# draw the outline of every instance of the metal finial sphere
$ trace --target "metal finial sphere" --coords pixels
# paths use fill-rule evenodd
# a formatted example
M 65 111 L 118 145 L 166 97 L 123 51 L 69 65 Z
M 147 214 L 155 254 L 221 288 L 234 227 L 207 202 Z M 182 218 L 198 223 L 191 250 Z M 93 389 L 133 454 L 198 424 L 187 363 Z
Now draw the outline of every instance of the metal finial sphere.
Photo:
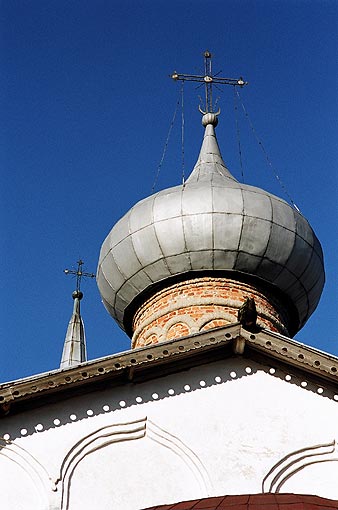
M 83 293 L 81 291 L 77 290 L 72 293 L 72 298 L 74 299 L 78 298 L 77 299 L 81 300 L 83 297 Z
M 217 126 L 218 122 L 218 120 L 217 113 L 208 112 L 210 113 L 205 113 L 202 118 L 202 125 L 205 127 L 210 124 L 211 124 L 215 127 Z

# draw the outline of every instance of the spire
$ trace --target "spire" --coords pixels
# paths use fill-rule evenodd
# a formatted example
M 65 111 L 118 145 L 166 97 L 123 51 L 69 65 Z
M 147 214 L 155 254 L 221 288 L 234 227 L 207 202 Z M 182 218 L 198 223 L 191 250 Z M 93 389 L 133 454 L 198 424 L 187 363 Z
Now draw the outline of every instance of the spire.
M 60 367 L 62 369 L 70 367 L 86 361 L 87 359 L 85 335 L 83 322 L 80 311 L 80 302 L 83 297 L 83 294 L 80 290 L 81 281 L 82 277 L 95 278 L 95 274 L 82 271 L 83 262 L 81 259 L 77 262 L 78 266 L 77 270 L 73 270 L 65 269 L 63 273 L 75 275 L 77 279 L 76 284 L 76 289 L 73 293 L 72 296 L 74 300 L 73 312 L 69 322 L 66 334 Z
M 84 326 L 80 311 L 80 302 L 83 296 L 82 291 L 74 291 L 72 295 L 74 300 L 73 313 L 69 322 L 65 338 L 65 340 L 60 367 L 61 369 L 68 368 L 83 362 L 87 360 Z
M 230 172 L 227 168 L 222 158 L 215 132 L 215 128 L 218 123 L 217 113 L 205 113 L 202 118 L 202 123 L 205 128 L 205 132 L 199 156 L 194 168 L 186 183 L 190 183 L 197 182 L 202 180 L 229 179 L 232 181 L 237 182 Z

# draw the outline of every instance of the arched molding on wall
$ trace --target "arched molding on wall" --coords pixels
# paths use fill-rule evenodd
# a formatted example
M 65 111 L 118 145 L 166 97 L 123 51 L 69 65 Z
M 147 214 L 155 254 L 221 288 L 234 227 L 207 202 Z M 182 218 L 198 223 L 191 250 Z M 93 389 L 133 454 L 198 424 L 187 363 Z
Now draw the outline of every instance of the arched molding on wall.
M 56 487 L 44 466 L 26 449 L 12 441 L 0 437 L 0 459 L 5 459 L 15 464 L 26 473 L 32 483 L 33 489 L 37 497 L 37 509 L 45 510 L 50 508 L 48 494 L 52 491 L 56 491 Z
M 181 323 L 187 326 L 187 327 L 190 331 L 190 334 L 194 334 L 198 332 L 198 328 L 197 321 L 187 314 L 181 314 L 183 315 L 178 315 L 174 317 L 173 317 L 167 321 L 163 328 L 163 338 L 166 340 L 169 329 L 177 324 Z
M 156 336 L 157 340 L 157 343 L 161 341 L 162 339 L 163 333 L 161 328 L 157 326 L 154 326 L 149 330 L 145 336 L 144 343 L 145 346 L 154 343 L 153 340 L 149 341 L 152 336 Z
M 195 452 L 176 436 L 165 430 L 152 421 L 148 419 L 147 437 L 161 445 L 171 450 L 174 454 L 179 456 L 188 467 L 194 476 L 200 487 L 202 494 L 210 495 L 212 488 L 211 480 L 205 467 Z
M 183 321 L 179 321 L 173 325 L 168 329 L 167 333 L 166 340 L 172 340 L 176 338 L 185 337 L 189 335 L 190 335 L 190 330 L 187 324 Z
M 67 453 L 61 465 L 60 472 L 56 484 L 61 483 L 61 510 L 69 510 L 69 505 L 71 481 L 77 467 L 83 459 L 92 453 L 115 443 L 139 439 L 144 437 L 146 432 L 146 418 L 143 419 L 116 424 L 107 425 L 96 430 L 80 439 Z
M 234 323 L 234 316 L 229 313 L 221 311 L 222 310 L 216 310 L 215 312 L 211 313 L 205 315 L 197 321 L 198 327 L 198 331 L 204 331 L 205 326 L 206 326 L 211 322 L 218 320 L 225 321 L 226 323 L 227 324 Z
M 201 497 L 206 497 L 210 494 L 211 484 L 208 474 L 199 457 L 182 441 L 177 437 L 171 434 L 145 417 L 139 420 L 122 423 L 118 423 L 109 425 L 96 430 L 79 440 L 67 453 L 62 463 L 56 484 L 61 484 L 61 510 L 69 510 L 71 485 L 72 479 L 79 464 L 87 457 L 91 454 L 101 449 L 114 444 L 132 440 L 148 439 L 169 450 L 180 458 L 183 463 L 187 466 L 193 475 L 201 490 Z
M 289 453 L 281 459 L 271 468 L 262 481 L 262 493 L 279 493 L 286 482 L 292 477 L 309 466 L 316 464 L 331 462 L 338 462 L 337 442 L 334 439 L 332 442 L 320 444 L 303 448 Z

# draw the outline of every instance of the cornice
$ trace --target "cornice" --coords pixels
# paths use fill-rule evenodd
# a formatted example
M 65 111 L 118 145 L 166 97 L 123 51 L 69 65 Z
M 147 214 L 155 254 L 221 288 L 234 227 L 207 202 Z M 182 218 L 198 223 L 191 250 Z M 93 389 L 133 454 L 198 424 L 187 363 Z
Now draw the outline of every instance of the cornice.
M 262 331 L 257 334 L 253 334 L 241 328 L 241 334 L 245 340 L 246 344 L 250 346 L 253 350 L 259 351 L 273 358 L 311 373 L 319 377 L 338 383 L 338 358 L 300 343 L 294 340 L 269 331 Z
M 299 343 L 294 340 L 272 332 L 264 330 L 254 333 L 246 330 L 237 322 L 231 325 L 163 343 L 136 349 L 91 361 L 63 370 L 57 370 L 6 383 L 0 385 L 0 406 L 3 415 L 19 412 L 28 408 L 59 400 L 105 387 L 128 383 L 132 381 L 136 383 L 190 368 L 194 366 L 229 357 L 245 355 L 245 357 L 255 359 L 257 353 L 304 371 L 332 383 L 338 384 L 338 358 Z

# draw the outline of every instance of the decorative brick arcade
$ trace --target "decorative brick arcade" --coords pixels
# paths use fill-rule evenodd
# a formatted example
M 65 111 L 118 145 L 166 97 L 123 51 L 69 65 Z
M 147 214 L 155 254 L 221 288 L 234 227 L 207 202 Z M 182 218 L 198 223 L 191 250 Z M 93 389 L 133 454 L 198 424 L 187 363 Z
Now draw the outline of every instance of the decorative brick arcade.
M 144 346 L 182 337 L 237 322 L 238 310 L 248 297 L 254 298 L 258 314 L 257 326 L 289 336 L 289 317 L 284 305 L 276 299 L 274 295 L 247 283 L 242 283 L 228 278 L 212 277 L 199 277 L 170 285 L 164 289 L 158 291 L 142 304 L 134 315 L 132 344 L 133 348 Z

